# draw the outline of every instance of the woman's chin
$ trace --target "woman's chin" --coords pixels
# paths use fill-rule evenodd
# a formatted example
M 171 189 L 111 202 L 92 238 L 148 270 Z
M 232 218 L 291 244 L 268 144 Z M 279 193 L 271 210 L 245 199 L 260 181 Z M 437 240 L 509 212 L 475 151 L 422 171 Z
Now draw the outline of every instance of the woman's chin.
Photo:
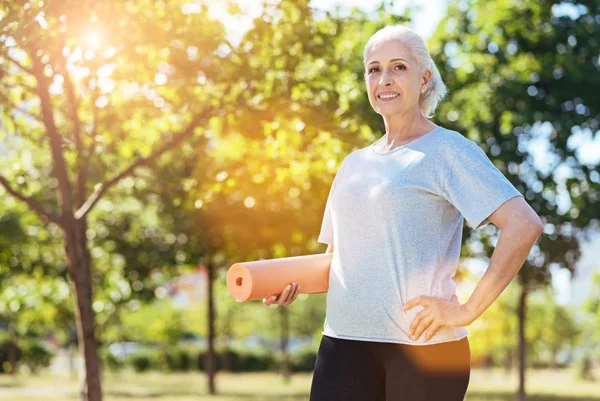
M 387 106 L 381 107 L 379 104 L 376 110 L 377 113 L 383 116 L 387 116 L 400 114 L 404 113 L 402 107 L 397 107 L 399 106 L 393 107 L 385 107 Z

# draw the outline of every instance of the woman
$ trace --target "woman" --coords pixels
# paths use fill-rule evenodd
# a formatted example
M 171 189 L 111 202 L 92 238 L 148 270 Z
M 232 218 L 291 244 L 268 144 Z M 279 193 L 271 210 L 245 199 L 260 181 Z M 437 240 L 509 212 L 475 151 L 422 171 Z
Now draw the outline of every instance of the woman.
M 332 183 L 318 240 L 329 245 L 327 252 L 333 252 L 324 329 L 315 367 L 310 401 L 433 400 L 463 400 L 470 379 L 470 351 L 466 328 L 488 308 L 516 275 L 542 231 L 542 222 L 521 195 L 490 161 L 478 145 L 457 132 L 436 125 L 430 121 L 439 100 L 445 96 L 446 88 L 422 38 L 404 26 L 388 26 L 372 35 L 364 50 L 365 81 L 370 104 L 384 119 L 386 132 L 383 137 L 367 147 L 354 151 L 345 157 Z M 467 303 L 459 304 L 452 278 L 457 268 L 460 254 L 463 219 L 475 230 L 491 222 L 502 230 L 488 268 Z M 290 305 L 300 289 L 292 282 L 278 295 L 264 300 L 265 304 Z

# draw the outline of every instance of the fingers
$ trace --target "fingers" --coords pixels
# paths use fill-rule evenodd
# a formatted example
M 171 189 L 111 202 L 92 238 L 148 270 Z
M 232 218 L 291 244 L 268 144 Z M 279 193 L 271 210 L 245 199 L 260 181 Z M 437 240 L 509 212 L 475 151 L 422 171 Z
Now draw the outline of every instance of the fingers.
M 291 297 L 289 300 L 289 304 L 291 304 L 297 297 L 299 293 L 300 288 L 299 284 L 291 283 L 295 285 L 292 292 Z
M 412 339 L 415 340 L 419 339 L 424 330 L 425 330 L 433 323 L 434 319 L 435 318 L 431 315 L 426 315 L 428 316 L 423 317 L 418 325 L 414 331 L 414 334 L 412 335 Z
M 405 304 L 402 309 L 405 311 L 407 311 L 418 305 L 420 305 L 426 307 L 430 305 L 431 298 L 427 296 L 422 295 L 412 299 Z
M 415 315 L 415 317 L 412 322 L 410 328 L 410 333 L 408 333 L 412 336 L 416 331 L 416 330 L 423 319 L 427 317 L 430 313 L 429 309 L 427 307 Z
M 433 335 L 441 325 L 437 323 L 432 323 L 434 324 L 431 324 L 425 333 L 425 341 L 429 341 Z
M 284 294 L 282 293 L 282 302 L 279 304 L 282 306 L 286 306 L 292 303 L 295 299 L 297 294 L 297 290 L 299 286 L 295 283 L 292 283 L 287 286 L 286 285 L 287 294 L 285 298 L 283 296 Z
M 263 299 L 263 303 L 268 306 L 269 305 L 274 304 L 282 306 L 286 306 L 292 303 L 296 298 L 299 292 L 300 286 L 296 283 L 287 284 L 279 295 L 274 295 L 267 298 Z
M 285 304 L 291 291 L 293 285 L 289 284 L 285 286 L 284 289 L 278 298 L 276 302 L 278 304 L 282 306 L 285 306 Z
M 265 298 L 263 299 L 263 303 L 268 306 L 270 305 L 277 300 L 277 296 L 275 295 L 273 296 L 269 296 L 271 297 Z

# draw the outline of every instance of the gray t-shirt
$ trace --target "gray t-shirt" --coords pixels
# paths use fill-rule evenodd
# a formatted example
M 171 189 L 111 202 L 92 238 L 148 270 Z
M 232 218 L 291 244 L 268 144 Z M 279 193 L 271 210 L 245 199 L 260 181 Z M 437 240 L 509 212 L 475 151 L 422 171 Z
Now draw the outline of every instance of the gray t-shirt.
M 364 148 L 352 152 L 345 157 L 333 181 L 327 201 L 318 242 L 335 245 L 330 272 L 324 335 L 344 339 L 424 345 L 462 339 L 469 333 L 465 327 L 441 327 L 427 343 L 423 335 L 416 341 L 411 340 L 408 334 L 412 320 L 425 307 L 417 306 L 405 312 L 401 309 L 407 301 L 423 294 L 458 301 L 453 278 L 459 262 L 463 221 L 463 217 L 472 228 L 480 228 L 488 223 L 487 217 L 509 199 L 521 195 L 493 164 L 478 145 L 455 131 L 437 127 L 430 132 L 404 145 L 383 153 L 378 148 L 385 137 Z

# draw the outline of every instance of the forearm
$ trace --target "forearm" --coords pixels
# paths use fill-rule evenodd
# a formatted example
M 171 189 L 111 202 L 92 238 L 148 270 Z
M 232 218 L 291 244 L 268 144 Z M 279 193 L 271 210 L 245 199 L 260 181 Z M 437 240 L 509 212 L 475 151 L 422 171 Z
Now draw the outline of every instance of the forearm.
M 505 225 L 500 233 L 496 247 L 493 253 L 488 267 L 469 299 L 464 305 L 471 315 L 474 321 L 495 301 L 516 275 L 526 260 L 531 250 L 541 233 L 539 228 L 526 222 L 513 222 Z

